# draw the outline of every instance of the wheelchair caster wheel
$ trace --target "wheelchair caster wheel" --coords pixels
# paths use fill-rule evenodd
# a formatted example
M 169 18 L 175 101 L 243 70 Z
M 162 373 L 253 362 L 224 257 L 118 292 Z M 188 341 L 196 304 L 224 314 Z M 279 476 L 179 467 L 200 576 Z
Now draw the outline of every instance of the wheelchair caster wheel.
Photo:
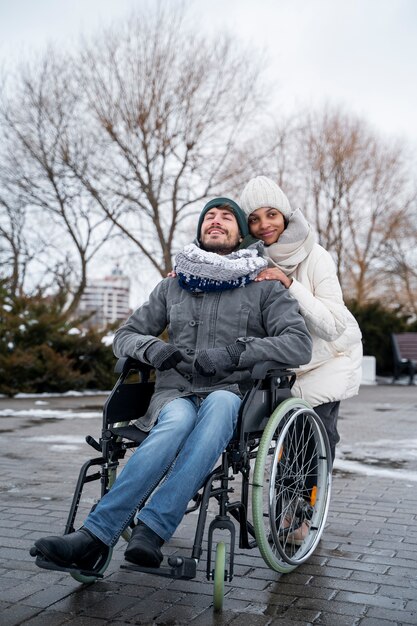
M 223 610 L 224 592 L 224 585 L 226 573 L 225 569 L 226 555 L 226 548 L 224 542 L 220 542 L 216 548 L 216 552 L 214 576 L 213 606 L 215 612 L 219 612 Z

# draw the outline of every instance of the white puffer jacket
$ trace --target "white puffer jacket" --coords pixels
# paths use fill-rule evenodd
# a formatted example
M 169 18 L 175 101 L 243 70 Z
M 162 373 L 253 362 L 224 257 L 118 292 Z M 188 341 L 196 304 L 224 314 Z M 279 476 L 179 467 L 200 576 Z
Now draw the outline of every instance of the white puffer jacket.
M 290 276 L 294 280 L 288 291 L 299 303 L 300 309 L 313 340 L 313 351 L 310 363 L 297 369 L 297 379 L 292 391 L 293 395 L 305 399 L 313 406 L 333 401 L 342 400 L 357 394 L 361 379 L 362 350 L 361 333 L 357 322 L 345 305 L 334 262 L 329 253 L 316 242 L 310 253 L 298 266 Z

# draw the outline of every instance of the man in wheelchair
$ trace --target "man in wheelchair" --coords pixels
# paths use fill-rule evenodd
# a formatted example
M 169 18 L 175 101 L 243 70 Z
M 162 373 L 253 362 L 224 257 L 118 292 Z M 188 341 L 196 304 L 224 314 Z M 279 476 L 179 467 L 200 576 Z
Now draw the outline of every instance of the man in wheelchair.
M 272 359 L 295 367 L 308 362 L 311 357 L 311 340 L 296 302 L 279 282 L 254 282 L 254 277 L 267 265 L 254 247 L 246 248 L 247 227 L 246 218 L 237 204 L 228 198 L 216 198 L 205 205 L 199 218 L 196 243 L 188 245 L 176 258 L 176 276 L 163 279 L 152 292 L 147 302 L 137 310 L 115 334 L 114 352 L 117 357 L 129 356 L 156 368 L 156 385 L 148 411 L 136 424 L 138 428 L 149 433 L 127 463 L 111 489 L 90 513 L 79 530 L 66 535 L 40 538 L 35 544 L 36 553 L 62 567 L 89 567 L 116 543 L 139 509 L 137 520 L 125 553 L 125 558 L 132 563 L 146 567 L 159 567 L 163 559 L 161 547 L 172 536 L 183 517 L 189 502 L 198 491 L 233 435 L 243 394 L 251 387 L 250 373 L 255 364 Z M 169 336 L 168 344 L 158 338 L 166 328 Z

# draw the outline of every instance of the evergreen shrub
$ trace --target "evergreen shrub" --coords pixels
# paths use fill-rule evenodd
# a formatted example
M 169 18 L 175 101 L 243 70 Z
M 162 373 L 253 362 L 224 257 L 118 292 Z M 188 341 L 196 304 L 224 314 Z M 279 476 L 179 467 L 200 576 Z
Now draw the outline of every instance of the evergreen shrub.
M 63 291 L 49 297 L 43 294 L 12 296 L 8 292 L 6 280 L 0 283 L 0 393 L 12 396 L 18 393 L 66 392 L 72 390 L 108 390 L 113 387 L 115 380 L 114 370 L 115 360 L 111 347 L 104 344 L 102 340 L 107 330 L 79 330 L 78 326 L 81 320 L 70 319 L 64 310 L 66 295 Z
M 347 303 L 349 309 L 357 320 L 362 332 L 363 338 L 363 347 L 364 355 L 373 356 L 376 358 L 376 366 L 377 374 L 382 375 L 393 375 L 393 355 L 391 339 L 391 333 L 412 332 L 417 332 L 417 322 L 411 320 L 411 316 L 403 311 L 401 307 L 387 308 L 381 301 L 374 301 L 360 306 L 356 301 L 351 301 Z

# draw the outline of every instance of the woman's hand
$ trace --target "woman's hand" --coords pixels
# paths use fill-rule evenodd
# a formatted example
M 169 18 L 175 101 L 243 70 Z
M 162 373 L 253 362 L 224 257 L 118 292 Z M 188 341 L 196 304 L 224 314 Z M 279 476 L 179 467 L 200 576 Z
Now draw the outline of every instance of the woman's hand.
M 284 272 L 277 268 L 273 267 L 274 268 L 269 268 L 262 270 L 254 280 L 258 282 L 265 280 L 277 280 L 281 282 L 287 289 L 292 285 L 293 279 L 288 277 Z
M 171 278 L 175 278 L 177 275 L 175 271 L 170 271 L 167 275 L 167 277 Z

